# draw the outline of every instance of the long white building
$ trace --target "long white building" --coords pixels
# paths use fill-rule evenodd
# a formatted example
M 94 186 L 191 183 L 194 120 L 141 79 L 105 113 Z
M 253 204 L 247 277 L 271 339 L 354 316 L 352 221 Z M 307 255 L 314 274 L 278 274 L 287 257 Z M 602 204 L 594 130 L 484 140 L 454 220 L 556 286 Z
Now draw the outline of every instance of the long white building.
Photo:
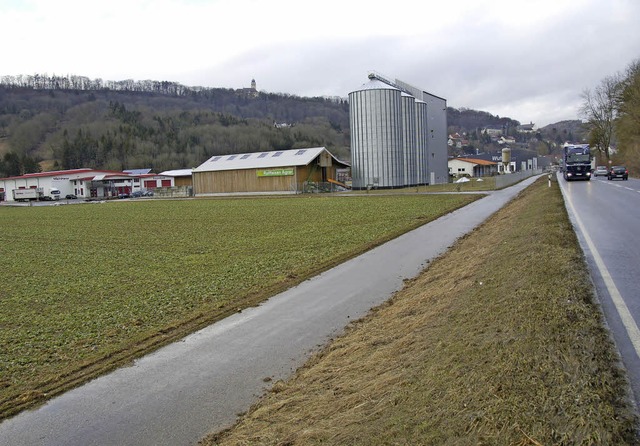
M 0 201 L 14 201 L 14 190 L 36 189 L 41 191 L 44 196 L 52 197 L 52 191 L 59 191 L 59 197 L 64 199 L 66 195 L 74 195 L 81 199 L 98 199 L 116 197 L 120 194 L 128 194 L 140 190 L 151 190 L 157 188 L 174 186 L 174 179 L 170 176 L 151 174 L 138 174 L 123 172 L 100 170 L 85 168 L 76 169 L 34 173 L 0 179 Z

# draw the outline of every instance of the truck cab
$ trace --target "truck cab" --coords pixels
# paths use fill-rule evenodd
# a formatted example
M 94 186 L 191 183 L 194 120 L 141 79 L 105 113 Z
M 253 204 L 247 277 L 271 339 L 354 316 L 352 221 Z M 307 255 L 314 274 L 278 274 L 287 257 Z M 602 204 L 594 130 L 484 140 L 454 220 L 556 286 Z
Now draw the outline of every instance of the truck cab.
M 48 193 L 43 195 L 41 199 L 42 200 L 46 201 L 50 201 L 55 200 L 55 201 L 60 200 L 61 193 L 59 189 L 55 188 L 49 188 Z
M 592 159 L 588 145 L 565 145 L 563 148 L 563 173 L 564 179 L 568 181 L 573 180 L 591 180 L 591 165 Z

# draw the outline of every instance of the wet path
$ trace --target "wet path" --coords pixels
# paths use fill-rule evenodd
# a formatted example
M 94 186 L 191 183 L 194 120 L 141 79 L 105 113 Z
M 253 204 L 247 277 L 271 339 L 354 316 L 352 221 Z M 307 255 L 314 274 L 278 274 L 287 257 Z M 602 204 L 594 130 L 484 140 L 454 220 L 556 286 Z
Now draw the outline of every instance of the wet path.
M 131 366 L 117 370 L 57 397 L 38 409 L 24 412 L 0 424 L 0 444 L 10 446 L 63 445 L 67 446 L 194 445 L 209 432 L 223 429 L 234 422 L 238 413 L 246 411 L 276 380 L 288 378 L 311 354 L 332 337 L 340 334 L 348 323 L 363 316 L 373 307 L 382 303 L 403 286 L 404 280 L 417 276 L 428 262 L 447 250 L 458 238 L 475 228 L 537 178 L 533 177 L 507 189 L 491 192 L 484 198 L 363 254 L 274 297 L 261 305 L 236 314 L 138 360 Z

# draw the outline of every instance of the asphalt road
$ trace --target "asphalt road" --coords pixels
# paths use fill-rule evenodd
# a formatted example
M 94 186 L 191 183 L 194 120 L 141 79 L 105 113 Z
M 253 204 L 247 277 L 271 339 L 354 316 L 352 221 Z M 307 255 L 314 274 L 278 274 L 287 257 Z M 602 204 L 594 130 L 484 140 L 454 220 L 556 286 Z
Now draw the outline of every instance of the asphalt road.
M 0 424 L 0 444 L 7 446 L 63 445 L 67 446 L 194 445 L 207 434 L 230 426 L 241 412 L 245 411 L 277 380 L 287 378 L 322 345 L 343 331 L 350 321 L 357 319 L 401 289 L 405 280 L 417 276 L 428 262 L 447 250 L 458 238 L 475 228 L 537 178 L 533 177 L 509 188 L 491 193 L 484 198 L 353 259 L 274 297 L 260 306 L 243 311 L 139 360 L 129 367 L 123 368 L 55 398 L 40 408 L 22 413 Z
M 562 188 L 566 205 L 583 249 L 603 312 L 627 371 L 637 408 L 640 412 L 640 332 L 638 328 L 640 324 L 640 180 L 631 178 L 627 181 L 619 180 L 608 181 L 605 177 L 597 177 L 587 182 L 566 182 L 559 175 L 558 180 Z

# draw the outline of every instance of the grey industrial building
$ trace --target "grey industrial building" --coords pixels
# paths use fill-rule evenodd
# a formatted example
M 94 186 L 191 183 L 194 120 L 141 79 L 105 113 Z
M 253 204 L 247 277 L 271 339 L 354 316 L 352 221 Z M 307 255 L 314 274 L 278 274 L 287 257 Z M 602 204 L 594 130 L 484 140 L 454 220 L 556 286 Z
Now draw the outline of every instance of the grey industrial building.
M 356 189 L 379 188 L 395 188 L 419 185 L 448 183 L 446 99 L 428 93 L 399 80 L 392 81 L 377 73 L 369 73 L 369 82 L 349 94 L 351 141 L 352 187 Z

